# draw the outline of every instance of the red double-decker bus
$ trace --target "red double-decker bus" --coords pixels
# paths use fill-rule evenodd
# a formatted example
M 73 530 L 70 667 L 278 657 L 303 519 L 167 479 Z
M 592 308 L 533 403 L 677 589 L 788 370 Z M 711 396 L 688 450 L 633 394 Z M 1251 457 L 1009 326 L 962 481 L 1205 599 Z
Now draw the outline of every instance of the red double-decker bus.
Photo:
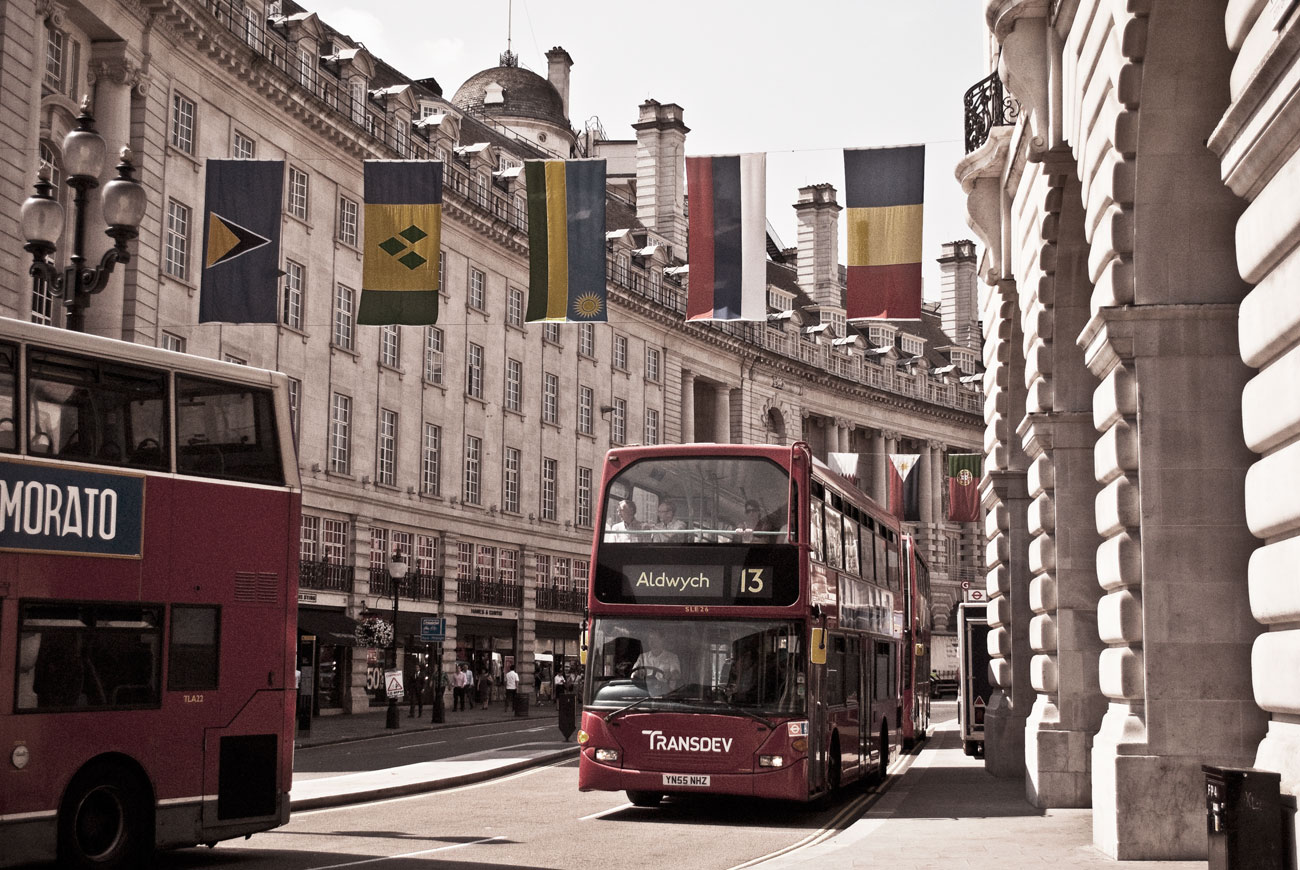
M 294 643 L 300 491 L 284 375 L 0 318 L 0 750 L 0 866 L 56 858 L 65 866 L 137 867 L 154 848 L 210 843 L 282 825 L 288 820 L 295 694 Z
M 907 627 L 903 652 L 903 669 L 902 692 L 903 714 L 901 719 L 903 748 L 909 749 L 929 735 L 932 691 L 930 653 L 932 621 L 929 567 L 918 550 L 916 540 L 910 536 L 903 536 L 904 576 Z
M 612 450 L 606 457 L 601 528 L 595 536 L 590 592 L 579 779 L 580 790 L 625 790 L 633 804 L 653 807 L 665 794 L 712 793 L 809 800 L 862 777 L 882 777 L 904 721 L 904 686 L 903 647 L 909 624 L 902 541 L 897 520 L 845 480 L 814 459 L 805 443 L 788 446 L 697 444 Z

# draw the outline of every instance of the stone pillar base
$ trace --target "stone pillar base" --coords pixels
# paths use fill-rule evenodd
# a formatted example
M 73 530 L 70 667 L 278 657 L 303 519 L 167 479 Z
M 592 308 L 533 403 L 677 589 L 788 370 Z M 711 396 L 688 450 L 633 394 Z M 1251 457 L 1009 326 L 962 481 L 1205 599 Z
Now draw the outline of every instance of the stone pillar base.
M 1063 728 L 1055 718 L 1055 709 L 1040 695 L 1026 725 L 1025 739 L 1026 799 L 1037 808 L 1086 808 L 1092 805 L 1090 758 L 1092 734 Z
M 1115 860 L 1204 860 L 1207 856 L 1205 815 L 1203 760 L 1177 756 L 1115 755 L 1115 745 L 1104 743 L 1100 734 L 1092 751 L 1093 789 L 1093 842 L 1095 847 Z
M 1297 797 L 1300 793 L 1300 724 L 1273 720 L 1269 722 L 1267 737 L 1260 743 L 1254 766 L 1261 769 L 1281 772 L 1281 792 L 1283 812 L 1283 856 L 1286 867 L 1300 867 L 1300 817 L 1297 813 Z
M 998 691 L 994 691 L 992 704 L 986 710 L 984 735 L 985 766 L 988 773 L 1001 778 L 1017 778 L 1025 776 L 1025 744 L 1026 716 L 1018 714 L 1007 705 L 1006 697 Z

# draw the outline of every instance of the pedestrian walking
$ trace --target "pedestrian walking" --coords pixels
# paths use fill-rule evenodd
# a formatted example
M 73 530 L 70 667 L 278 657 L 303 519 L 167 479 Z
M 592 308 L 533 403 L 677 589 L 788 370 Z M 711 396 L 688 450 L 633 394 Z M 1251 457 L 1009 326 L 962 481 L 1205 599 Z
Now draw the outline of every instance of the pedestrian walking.
M 458 663 L 456 667 L 456 671 L 453 677 L 453 711 L 465 711 L 465 697 L 469 680 L 464 665 Z
M 408 718 L 419 716 L 422 717 L 423 705 L 423 697 L 427 674 L 426 670 L 423 665 L 419 665 L 413 675 L 408 694 Z
M 519 678 L 512 662 L 509 666 L 504 678 L 505 692 L 505 711 L 508 713 L 513 709 L 518 690 Z
M 492 684 L 492 679 L 490 674 L 486 669 L 479 674 L 477 685 L 477 690 L 482 709 L 486 710 L 490 701 Z

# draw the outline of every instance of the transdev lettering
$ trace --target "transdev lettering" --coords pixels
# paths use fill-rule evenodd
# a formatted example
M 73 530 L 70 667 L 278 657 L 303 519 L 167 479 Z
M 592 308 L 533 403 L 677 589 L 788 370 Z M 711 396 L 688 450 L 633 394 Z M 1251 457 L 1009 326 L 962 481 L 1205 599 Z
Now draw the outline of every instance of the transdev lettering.
M 16 481 L 0 480 L 0 533 L 7 532 L 61 538 L 77 538 L 105 541 L 112 541 L 117 536 L 118 493 L 110 488 L 93 488 L 34 481 Z
M 662 571 L 656 575 L 651 571 L 641 571 L 633 585 L 637 588 L 651 588 L 675 590 L 697 589 L 702 590 L 711 590 L 712 578 L 702 573 L 688 576 L 671 576 Z
M 673 751 L 725 753 L 729 752 L 734 738 L 667 735 L 658 730 L 643 730 L 641 734 L 649 736 L 649 750 L 654 751 Z

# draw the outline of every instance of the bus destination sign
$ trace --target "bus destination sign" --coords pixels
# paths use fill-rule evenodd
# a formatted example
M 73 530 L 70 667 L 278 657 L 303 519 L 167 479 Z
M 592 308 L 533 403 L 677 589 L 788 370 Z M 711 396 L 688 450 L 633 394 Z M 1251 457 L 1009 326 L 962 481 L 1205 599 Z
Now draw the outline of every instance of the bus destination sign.
M 5 461 L 0 461 L 0 549 L 39 552 L 54 552 L 138 558 L 141 554 L 144 493 L 143 476 L 108 473 Z
M 695 548 L 688 552 L 694 559 L 682 559 L 682 548 L 647 548 L 616 554 L 622 556 L 600 562 L 597 567 L 595 589 L 597 599 L 604 602 L 631 604 L 741 606 L 789 606 L 798 596 L 798 572 L 791 553 L 780 552 L 786 548 Z

